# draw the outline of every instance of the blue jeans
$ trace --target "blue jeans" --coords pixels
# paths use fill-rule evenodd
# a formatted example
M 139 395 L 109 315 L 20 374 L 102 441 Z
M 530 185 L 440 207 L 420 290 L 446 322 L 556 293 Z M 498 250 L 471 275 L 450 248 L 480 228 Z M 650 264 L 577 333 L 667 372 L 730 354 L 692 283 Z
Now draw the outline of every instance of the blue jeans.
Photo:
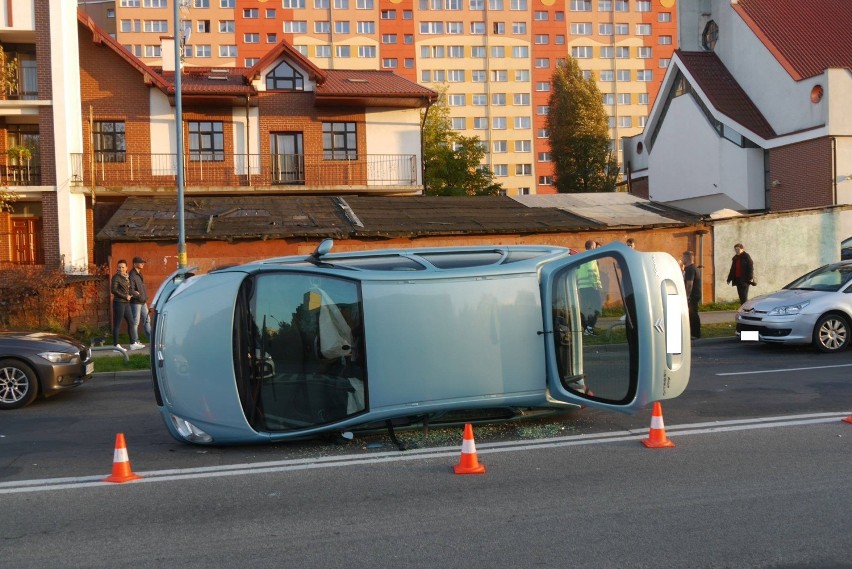
M 139 303 L 131 303 L 130 306 L 132 314 L 134 331 L 138 331 L 140 320 L 143 325 L 146 337 L 150 343 L 151 331 L 149 313 L 149 308 L 147 303 L 137 304 Z

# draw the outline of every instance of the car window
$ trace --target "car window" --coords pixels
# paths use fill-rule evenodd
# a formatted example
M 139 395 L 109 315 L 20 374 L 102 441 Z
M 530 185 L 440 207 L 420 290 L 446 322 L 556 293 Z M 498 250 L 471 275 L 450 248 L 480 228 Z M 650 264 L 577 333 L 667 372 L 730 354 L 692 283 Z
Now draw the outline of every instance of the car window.
M 288 272 L 271 272 L 248 278 L 238 301 L 235 335 L 235 353 L 241 401 L 248 420 L 256 430 L 275 432 L 306 428 L 339 420 L 366 411 L 367 396 L 360 289 L 357 283 L 340 278 Z
M 437 252 L 425 253 L 418 255 L 439 269 L 451 269 L 473 267 L 489 265 L 499 263 L 503 258 L 504 254 L 500 251 L 478 251 L 474 252 Z
M 823 291 L 828 292 L 836 292 L 852 278 L 852 266 L 836 264 L 825 266 L 799 278 L 785 288 Z
M 349 268 L 355 268 L 363 270 L 392 271 L 415 271 L 426 270 L 423 265 L 407 257 L 385 255 L 381 256 L 355 257 L 337 260 L 335 259 L 325 259 L 325 261 L 335 266 L 343 266 Z
M 599 399 L 615 402 L 623 402 L 633 398 L 638 358 L 638 336 L 636 322 L 634 297 L 625 266 L 618 258 L 607 256 L 564 269 L 554 279 L 553 311 L 555 352 L 557 356 L 557 366 L 562 386 L 568 390 L 591 395 Z

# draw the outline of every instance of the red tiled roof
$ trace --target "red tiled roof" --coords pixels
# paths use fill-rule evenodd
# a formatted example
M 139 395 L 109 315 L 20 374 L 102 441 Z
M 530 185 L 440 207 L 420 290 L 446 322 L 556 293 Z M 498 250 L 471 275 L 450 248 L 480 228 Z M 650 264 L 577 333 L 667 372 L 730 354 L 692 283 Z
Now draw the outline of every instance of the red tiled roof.
M 181 85 L 182 93 L 190 95 L 198 94 L 213 95 L 231 95 L 256 94 L 256 90 L 251 85 L 247 84 L 242 69 L 226 68 L 203 68 L 185 67 L 181 79 Z M 170 83 L 170 94 L 174 92 L 174 81 L 175 75 L 173 71 L 161 72 L 162 76 Z
M 437 94 L 431 90 L 394 73 L 389 71 L 367 70 L 326 70 L 326 82 L 317 86 L 317 96 L 349 96 L 360 97 L 371 96 L 435 98 Z
M 829 68 L 843 68 L 852 70 L 852 3 L 848 0 L 739 0 L 733 4 L 733 8 L 796 81 L 819 75 Z
M 707 97 L 713 107 L 721 113 L 763 138 L 768 139 L 777 135 L 769 123 L 746 93 L 715 54 L 710 52 L 684 52 L 679 50 L 675 52 L 682 65 L 696 81 L 697 85 Z

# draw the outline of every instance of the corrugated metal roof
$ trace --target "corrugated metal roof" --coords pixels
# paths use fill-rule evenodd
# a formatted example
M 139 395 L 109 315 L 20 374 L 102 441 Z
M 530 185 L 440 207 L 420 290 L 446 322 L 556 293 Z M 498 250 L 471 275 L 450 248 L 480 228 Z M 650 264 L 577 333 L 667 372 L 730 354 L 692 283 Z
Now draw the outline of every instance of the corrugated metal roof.
M 775 137 L 776 133 L 767 120 L 720 60 L 714 53 L 704 52 L 685 52 L 677 50 L 677 57 L 684 67 L 695 80 L 701 90 L 708 98 L 712 106 L 720 112 L 764 139 L 769 139 Z
M 529 234 L 597 230 L 615 226 L 661 226 L 694 223 L 698 218 L 622 193 L 524 197 L 516 199 L 508 197 L 351 197 L 315 196 L 227 196 L 193 197 L 185 199 L 185 235 L 188 240 L 270 239 L 296 237 L 379 238 L 456 235 Z M 98 234 L 97 239 L 116 241 L 173 240 L 178 236 L 176 198 L 129 197 Z
M 843 68 L 852 70 L 852 3 L 848 0 L 739 0 L 733 3 L 733 8 L 796 81 L 819 75 L 829 68 Z
M 632 226 L 660 226 L 696 223 L 698 217 L 683 211 L 643 199 L 633 195 L 621 192 L 614 193 L 581 193 L 526 196 L 518 196 L 511 198 L 526 206 L 532 208 L 557 208 L 600 224 L 611 227 Z
M 375 236 L 422 236 L 429 235 L 517 233 L 522 234 L 573 231 L 596 228 L 597 224 L 556 209 L 531 209 L 507 197 L 448 197 L 422 196 L 409 198 L 379 197 L 347 197 L 346 201 L 362 223 L 364 227 L 353 227 L 353 235 L 358 237 Z

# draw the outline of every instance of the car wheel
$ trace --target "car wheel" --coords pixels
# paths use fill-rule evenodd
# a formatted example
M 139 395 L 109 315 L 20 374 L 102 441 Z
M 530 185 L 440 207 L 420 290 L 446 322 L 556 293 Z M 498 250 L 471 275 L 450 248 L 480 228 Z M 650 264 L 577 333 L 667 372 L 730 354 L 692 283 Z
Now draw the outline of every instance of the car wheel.
M 850 335 L 850 325 L 848 321 L 844 316 L 836 314 L 826 314 L 819 318 L 815 326 L 813 341 L 814 346 L 819 350 L 823 352 L 836 352 L 845 349 L 848 344 Z
M 27 406 L 35 400 L 39 388 L 36 374 L 30 367 L 20 361 L 9 359 L 0 360 L 0 410 L 18 408 Z

